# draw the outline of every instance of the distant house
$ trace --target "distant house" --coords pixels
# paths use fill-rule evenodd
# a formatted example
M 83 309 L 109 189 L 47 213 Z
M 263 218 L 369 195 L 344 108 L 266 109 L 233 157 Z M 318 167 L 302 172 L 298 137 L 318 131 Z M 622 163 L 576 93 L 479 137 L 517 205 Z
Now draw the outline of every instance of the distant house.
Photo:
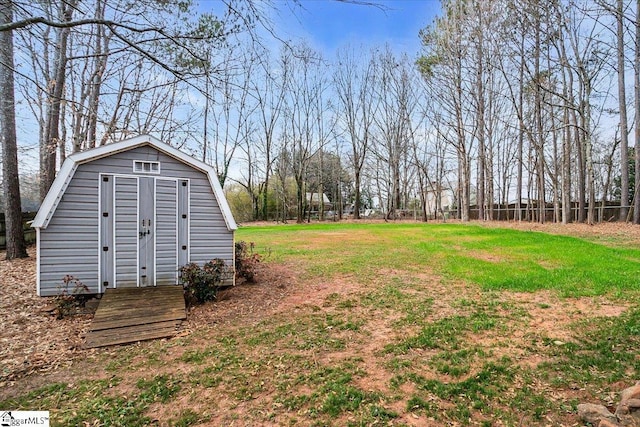
M 434 217 L 438 217 L 451 209 L 455 203 L 455 194 L 454 190 L 448 187 L 439 187 L 436 183 L 432 183 L 431 187 L 426 193 L 426 210 L 428 214 Z M 438 195 L 440 198 L 440 205 L 438 205 Z M 439 191 L 435 190 L 439 188 Z
M 209 166 L 148 135 L 144 135 L 71 155 L 66 159 L 33 222 L 37 237 L 37 295 L 48 296 L 60 293 L 63 277 L 70 274 L 89 288 L 90 293 L 101 293 L 112 287 L 136 287 L 178 284 L 178 268 L 190 262 L 202 263 L 219 257 L 232 267 L 234 260 L 234 231 L 237 227 L 214 170 Z
M 320 193 L 314 193 L 306 192 L 306 200 L 312 212 L 320 209 Z M 332 209 L 333 205 L 330 201 L 325 192 L 322 195 L 322 203 L 325 211 Z

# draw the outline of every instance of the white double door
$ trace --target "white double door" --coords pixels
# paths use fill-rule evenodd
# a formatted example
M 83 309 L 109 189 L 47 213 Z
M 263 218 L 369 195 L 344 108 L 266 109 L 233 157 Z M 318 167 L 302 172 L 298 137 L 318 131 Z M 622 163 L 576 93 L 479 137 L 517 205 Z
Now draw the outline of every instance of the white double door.
M 187 263 L 189 258 L 189 180 L 141 176 L 101 175 L 100 208 L 100 281 L 103 292 L 107 287 L 137 287 L 176 284 L 178 280 L 178 268 Z

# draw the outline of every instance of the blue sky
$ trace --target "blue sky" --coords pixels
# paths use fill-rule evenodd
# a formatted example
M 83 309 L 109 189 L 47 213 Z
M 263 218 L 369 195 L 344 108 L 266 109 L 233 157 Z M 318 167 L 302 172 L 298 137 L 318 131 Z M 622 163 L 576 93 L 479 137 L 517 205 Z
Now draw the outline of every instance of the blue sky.
M 272 0 L 271 3 L 257 1 L 257 5 L 269 17 L 276 35 L 281 39 L 295 41 L 302 39 L 306 40 L 310 46 L 322 52 L 325 57 L 332 57 L 337 48 L 350 44 L 354 47 L 363 47 L 377 46 L 389 43 L 393 51 L 397 53 L 405 52 L 411 57 L 416 56 L 420 48 L 418 34 L 419 30 L 427 26 L 440 11 L 440 0 L 300 0 L 296 3 L 292 0 Z M 218 0 L 199 0 L 199 10 L 220 14 L 224 4 Z M 379 7 L 357 3 L 376 3 Z
M 427 26 L 440 11 L 440 0 L 399 0 L 375 1 L 380 7 L 329 0 L 302 0 L 299 7 L 286 7 L 276 1 L 279 11 L 273 19 L 278 33 L 285 38 L 294 38 L 299 37 L 307 39 L 312 46 L 329 56 L 333 54 L 336 49 L 349 43 L 355 46 L 369 46 L 389 43 L 395 52 L 404 52 L 414 57 L 420 49 L 419 30 Z

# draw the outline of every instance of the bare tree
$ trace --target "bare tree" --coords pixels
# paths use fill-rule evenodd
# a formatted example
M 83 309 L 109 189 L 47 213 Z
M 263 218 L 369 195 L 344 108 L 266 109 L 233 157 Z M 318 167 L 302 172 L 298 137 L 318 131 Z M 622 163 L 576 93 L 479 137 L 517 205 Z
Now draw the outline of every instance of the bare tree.
M 61 107 L 67 72 L 67 50 L 70 28 L 67 24 L 71 22 L 77 1 L 59 1 L 57 17 L 63 25 L 56 29 L 56 41 L 54 46 L 53 69 L 52 79 L 49 84 L 47 112 L 45 122 L 44 138 L 41 142 L 40 168 L 41 172 L 40 185 L 40 196 L 43 200 L 55 178 L 56 166 L 56 155 L 60 137 Z
M 284 106 L 285 110 L 283 137 L 287 140 L 286 144 L 291 161 L 291 168 L 296 185 L 297 217 L 297 222 L 303 222 L 308 204 L 306 199 L 307 187 L 307 176 L 309 161 L 316 152 L 321 149 L 324 142 L 322 131 L 319 126 L 326 107 L 324 103 L 328 82 L 322 67 L 323 62 L 318 53 L 304 44 L 287 51 L 286 55 L 291 55 L 290 66 L 291 77 L 289 81 L 288 91 L 289 95 Z
M 633 205 L 633 224 L 640 224 L 640 137 L 640 24 L 640 2 L 636 2 L 635 31 L 634 73 L 634 93 L 635 121 L 634 137 L 635 141 L 634 147 L 635 155 L 635 187 Z
M 369 152 L 372 135 L 373 119 L 377 113 L 376 102 L 371 89 L 375 82 L 373 58 L 366 59 L 362 56 L 358 57 L 352 49 L 347 48 L 337 54 L 337 64 L 333 82 L 339 104 L 338 108 L 343 119 L 342 125 L 349 137 L 351 149 L 350 159 L 353 168 L 354 182 L 354 204 L 353 215 L 354 219 L 360 219 L 360 211 L 362 207 L 361 192 L 363 168 Z
M 444 16 L 436 19 L 433 25 L 421 31 L 424 54 L 419 60 L 418 64 L 423 75 L 432 81 L 432 86 L 438 89 L 437 100 L 443 119 L 443 125 L 437 129 L 438 133 L 455 150 L 457 161 L 457 188 L 456 193 L 458 216 L 462 221 L 469 221 L 471 200 L 471 163 L 474 146 L 467 123 L 474 123 L 467 107 L 470 103 L 466 77 L 463 72 L 465 68 L 465 59 L 469 54 L 469 45 L 463 30 L 467 13 L 461 1 L 452 0 L 443 4 Z
M 628 203 L 629 205 L 629 158 L 628 127 L 626 97 L 626 89 L 625 76 L 626 66 L 625 62 L 624 19 L 624 4 L 623 0 L 617 0 L 615 13 L 616 21 L 616 59 L 618 82 L 618 100 L 620 120 L 620 154 L 621 176 L 621 193 L 620 220 L 626 221 L 629 210 Z
M 5 197 L 6 259 L 10 259 L 27 257 L 26 247 L 23 233 L 22 212 L 20 194 L 20 185 L 19 181 L 15 114 L 14 87 L 14 60 L 13 31 L 0 32 L 0 91 L 2 95 L 0 102 L 0 126 L 2 142 L 3 186 L 3 193 Z M 0 26 L 13 21 L 13 0 L 1 0 L 0 5 Z
M 185 111 L 188 91 L 202 91 L 197 82 L 202 76 L 201 68 L 193 65 L 204 61 L 202 45 L 209 45 L 243 29 L 251 19 L 247 14 L 260 13 L 252 4 L 237 9 L 231 1 L 222 20 L 207 14 L 192 14 L 189 3 L 176 1 L 161 2 L 145 1 L 137 2 L 93 0 L 88 2 L 58 0 L 54 2 L 19 2 L 21 15 L 0 27 L 0 32 L 11 30 L 18 31 L 30 50 L 35 73 L 24 76 L 24 92 L 36 92 L 42 109 L 34 108 L 40 117 L 41 131 L 41 197 L 45 195 L 55 175 L 58 155 L 62 161 L 66 153 L 65 138 L 73 139 L 73 150 L 77 151 L 110 141 L 130 132 L 153 132 L 176 143 L 197 136 L 192 132 L 194 115 Z M 66 121 L 63 109 L 69 111 Z M 213 73 L 222 77 L 219 69 Z
M 263 59 L 260 63 L 261 67 L 260 78 L 253 78 L 254 84 L 252 88 L 256 98 L 257 125 L 261 136 L 251 145 L 260 146 L 263 169 L 261 174 L 264 178 L 260 184 L 259 191 L 261 198 L 261 205 L 259 214 L 256 218 L 260 217 L 264 220 L 268 220 L 268 196 L 271 174 L 275 157 L 276 132 L 282 117 L 282 112 L 286 96 L 286 89 L 289 84 L 288 78 L 289 74 L 289 57 L 283 54 L 276 72 L 271 69 L 272 64 L 267 53 L 263 52 Z
M 417 98 L 415 93 L 414 72 L 406 56 L 398 58 L 390 50 L 388 45 L 375 56 L 375 72 L 377 79 L 374 88 L 379 104 L 379 109 L 373 120 L 375 131 L 373 154 L 377 157 L 378 164 L 385 165 L 384 169 L 378 171 L 381 185 L 379 191 L 385 203 L 385 214 L 387 219 L 396 217 L 398 209 L 406 208 L 408 173 L 407 167 L 410 159 L 409 142 L 412 130 L 412 120 L 417 108 Z
M 441 116 L 435 107 L 436 103 L 432 99 L 432 89 L 426 80 L 422 87 L 425 93 L 424 101 L 420 103 L 422 107 L 419 121 L 415 123 L 410 136 L 410 142 L 412 161 L 415 166 L 418 183 L 417 193 L 420 201 L 420 208 L 421 220 L 426 222 L 432 213 L 436 218 L 439 213 L 443 213 L 442 198 L 444 173 L 445 145 L 442 138 L 436 133 L 430 130 L 431 127 L 439 128 L 441 124 Z M 430 195 L 433 195 L 434 202 L 433 211 L 428 211 L 429 207 Z
M 219 83 L 211 89 L 219 96 L 213 96 L 214 104 L 211 109 L 213 129 L 207 131 L 212 135 L 213 143 L 208 145 L 212 153 L 206 153 L 206 157 L 215 167 L 222 187 L 227 178 L 232 161 L 235 159 L 238 148 L 251 138 L 254 126 L 251 122 L 251 117 L 256 107 L 251 92 L 251 84 L 256 60 L 250 52 L 229 51 L 219 73 Z M 230 61 L 238 57 L 242 58 L 243 69 L 236 71 Z
M 604 58 L 607 54 L 604 45 L 594 36 L 598 30 L 597 21 L 590 25 L 583 24 L 587 17 L 573 17 L 562 19 L 566 27 L 569 23 L 573 24 L 573 28 L 565 28 L 568 36 L 574 59 L 574 70 L 579 84 L 577 112 L 580 119 L 578 125 L 580 130 L 582 145 L 581 151 L 584 155 L 584 162 L 586 181 L 585 191 L 588 199 L 587 222 L 591 224 L 595 221 L 595 207 L 596 203 L 593 149 L 594 137 L 592 107 L 592 98 L 596 89 L 596 84 L 605 64 Z M 573 13 L 577 12 L 579 8 L 573 8 Z M 586 31 L 586 34 L 581 34 L 581 31 Z

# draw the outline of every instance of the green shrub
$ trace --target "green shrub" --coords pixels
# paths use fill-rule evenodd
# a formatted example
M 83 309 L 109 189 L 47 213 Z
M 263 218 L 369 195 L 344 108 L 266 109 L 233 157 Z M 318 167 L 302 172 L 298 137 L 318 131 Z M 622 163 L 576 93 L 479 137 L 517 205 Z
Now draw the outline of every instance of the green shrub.
M 197 303 L 201 304 L 205 302 L 214 300 L 218 290 L 230 276 L 231 272 L 229 268 L 222 259 L 214 259 L 204 264 L 203 268 L 193 262 L 180 268 L 180 276 L 184 288 L 186 301 L 190 305 Z

